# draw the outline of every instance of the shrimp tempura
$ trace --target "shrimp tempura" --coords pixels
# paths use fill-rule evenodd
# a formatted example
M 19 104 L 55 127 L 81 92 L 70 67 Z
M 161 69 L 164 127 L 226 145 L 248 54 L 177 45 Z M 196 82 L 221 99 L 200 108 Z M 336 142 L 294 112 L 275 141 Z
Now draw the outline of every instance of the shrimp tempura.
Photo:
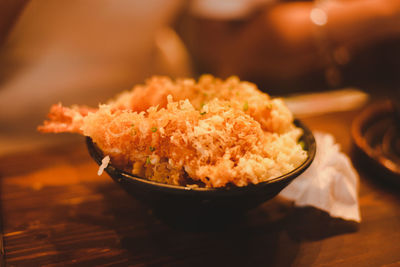
M 244 186 L 250 183 L 256 184 L 291 171 L 305 160 L 307 154 L 297 142 L 302 131 L 294 126 L 292 115 L 280 99 L 270 99 L 268 95 L 259 92 L 254 85 L 237 81 L 234 77 L 225 82 L 212 80 L 205 84 L 206 77 L 199 80 L 199 84 L 193 84 L 191 80 L 184 80 L 174 83 L 165 78 L 153 78 L 146 87 L 137 87 L 133 91 L 122 94 L 115 100 L 90 111 L 86 108 L 74 107 L 70 109 L 58 105 L 53 107 L 49 116 L 51 120 L 38 129 L 44 132 L 75 132 L 91 137 L 104 154 L 110 156 L 112 165 L 139 176 L 164 183 L 180 185 L 194 184 L 210 187 L 221 187 L 231 184 L 238 186 Z M 152 94 L 151 98 L 139 105 L 138 96 L 154 89 L 156 79 L 160 79 L 159 95 Z M 236 90 L 243 94 L 244 98 L 236 97 Z M 172 96 L 181 93 L 178 101 Z M 216 92 L 214 97 L 208 96 L 212 92 Z M 217 91 L 218 86 L 224 88 Z

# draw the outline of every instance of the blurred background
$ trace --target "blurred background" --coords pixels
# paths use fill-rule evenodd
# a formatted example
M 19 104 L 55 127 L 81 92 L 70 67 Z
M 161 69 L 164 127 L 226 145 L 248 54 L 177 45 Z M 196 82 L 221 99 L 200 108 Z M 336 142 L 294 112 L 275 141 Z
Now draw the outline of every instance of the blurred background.
M 0 4 L 0 154 L 47 142 L 73 138 L 67 135 L 55 136 L 42 136 L 36 132 L 36 127 L 44 120 L 50 106 L 61 101 L 64 105 L 81 104 L 96 106 L 123 90 L 129 89 L 153 75 L 166 75 L 174 77 L 197 77 L 203 73 L 210 73 L 223 78 L 233 75 L 256 83 L 260 89 L 273 95 L 286 96 L 296 93 L 329 91 L 345 87 L 357 87 L 374 96 L 375 92 L 393 97 L 400 91 L 400 0 L 351 0 L 299 1 L 259 0 L 171 0 L 167 1 L 155 0 L 140 1 L 124 0 L 109 1 L 65 0 L 54 1 L 48 0 L 3 0 Z

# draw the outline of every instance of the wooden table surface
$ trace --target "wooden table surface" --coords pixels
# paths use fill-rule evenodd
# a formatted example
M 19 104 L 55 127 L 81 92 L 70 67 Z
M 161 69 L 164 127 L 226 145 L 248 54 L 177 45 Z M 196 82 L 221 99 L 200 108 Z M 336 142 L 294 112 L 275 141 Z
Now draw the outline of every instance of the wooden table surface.
M 1 206 L 3 241 L 3 259 L 8 266 L 37 266 L 41 265 L 56 266 L 74 265 L 87 266 L 97 265 L 104 266 L 114 265 L 149 266 L 307 266 L 400 266 L 400 189 L 380 181 L 379 175 L 366 171 L 366 166 L 352 158 L 360 174 L 360 204 L 362 219 L 360 224 L 331 218 L 325 213 L 312 208 L 297 208 L 278 198 L 272 200 L 253 210 L 240 220 L 225 228 L 212 231 L 190 231 L 173 228 L 159 221 L 148 209 L 126 194 L 105 174 L 97 176 L 97 166 L 88 155 L 83 139 L 76 142 L 2 156 L 0 162 L 1 188 Z M 311 129 L 333 133 L 345 152 L 352 156 L 352 143 L 349 128 L 357 112 L 352 111 L 304 119 Z

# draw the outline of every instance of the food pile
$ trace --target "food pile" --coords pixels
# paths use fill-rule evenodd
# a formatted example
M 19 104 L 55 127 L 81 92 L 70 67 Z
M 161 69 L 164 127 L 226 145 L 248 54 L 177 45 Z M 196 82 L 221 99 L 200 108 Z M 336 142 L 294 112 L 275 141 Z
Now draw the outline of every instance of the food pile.
M 197 82 L 192 79 L 182 79 L 172 80 L 167 77 L 152 77 L 143 85 L 137 85 L 130 91 L 123 92 L 114 99 L 105 104 L 101 104 L 97 109 L 79 106 L 67 108 L 60 104 L 52 106 L 48 121 L 38 128 L 40 132 L 72 132 L 91 137 L 93 141 L 102 151 L 104 155 L 110 157 L 110 163 L 114 166 L 138 176 L 163 183 L 176 185 L 209 187 L 240 186 L 259 183 L 289 172 L 305 161 L 307 154 L 298 142 L 303 130 L 293 125 L 293 116 L 281 99 L 274 99 L 258 90 L 255 84 L 240 81 L 236 76 L 223 80 L 204 74 Z

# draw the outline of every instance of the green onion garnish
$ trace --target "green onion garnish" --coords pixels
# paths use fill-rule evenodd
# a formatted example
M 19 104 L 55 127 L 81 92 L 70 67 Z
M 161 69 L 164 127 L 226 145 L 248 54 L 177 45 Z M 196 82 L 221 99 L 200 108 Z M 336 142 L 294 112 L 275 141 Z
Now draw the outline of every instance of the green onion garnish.
M 243 111 L 245 111 L 246 112 L 249 108 L 248 102 L 246 101 L 243 106 Z

